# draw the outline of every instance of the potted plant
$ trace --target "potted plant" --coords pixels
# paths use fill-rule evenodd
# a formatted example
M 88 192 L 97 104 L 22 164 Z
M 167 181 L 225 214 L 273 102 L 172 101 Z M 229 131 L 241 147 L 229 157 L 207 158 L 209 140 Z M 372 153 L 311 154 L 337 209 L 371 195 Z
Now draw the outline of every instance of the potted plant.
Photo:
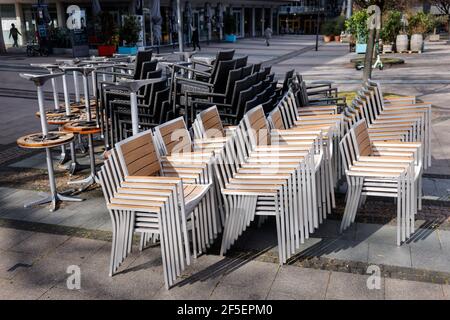
M 443 16 L 436 16 L 434 15 L 431 17 L 432 19 L 431 25 L 433 32 L 429 37 L 429 41 L 433 42 L 434 41 L 440 41 L 440 35 L 438 30 L 439 30 L 446 25 L 447 21 L 447 18 Z
M 236 31 L 235 29 L 236 23 L 234 15 L 229 13 L 225 13 L 223 21 L 224 21 L 224 25 L 225 41 L 228 42 L 232 42 L 232 43 L 236 42 L 236 37 L 235 33 Z
M 341 35 L 345 28 L 345 18 L 344 16 L 340 16 L 335 19 L 334 20 L 334 40 L 337 42 L 341 42 Z
M 119 47 L 119 53 L 124 54 L 136 54 L 138 49 L 136 45 L 139 40 L 139 32 L 142 30 L 135 16 L 125 16 L 122 27 L 119 34 L 121 43 L 124 45 Z
M 112 56 L 116 52 L 117 40 L 117 30 L 114 18 L 109 12 L 102 12 L 99 16 L 100 23 L 101 29 L 98 35 L 98 39 L 100 43 L 97 47 L 99 56 Z
M 355 49 L 356 53 L 365 53 L 367 48 L 367 42 L 369 30 L 367 25 L 368 15 L 366 10 L 361 10 L 356 12 L 352 15 L 350 19 L 346 20 L 345 23 L 346 31 L 352 35 L 352 37 L 356 42 L 356 47 Z
M 395 43 L 397 35 L 398 35 L 402 27 L 401 22 L 402 13 L 398 11 L 389 11 L 383 18 L 383 26 L 380 33 L 380 36 L 383 42 L 383 52 L 393 52 L 393 44 Z
M 430 17 L 430 15 L 423 12 L 418 12 L 415 14 L 410 16 L 408 20 L 409 29 L 409 33 L 411 37 L 410 43 L 411 51 L 419 52 L 423 52 L 424 42 L 424 35 L 429 32 L 432 28 L 432 20 Z
M 321 27 L 321 32 L 323 35 L 323 39 L 325 43 L 331 42 L 334 38 L 334 34 L 335 30 L 334 22 L 332 20 L 328 20 L 324 22 Z

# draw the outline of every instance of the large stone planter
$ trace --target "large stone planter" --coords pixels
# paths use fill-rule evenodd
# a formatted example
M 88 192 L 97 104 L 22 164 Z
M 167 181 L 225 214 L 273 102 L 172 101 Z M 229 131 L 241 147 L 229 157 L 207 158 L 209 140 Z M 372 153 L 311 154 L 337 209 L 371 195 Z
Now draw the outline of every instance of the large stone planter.
M 424 41 L 423 40 L 423 35 L 421 34 L 413 34 L 411 37 L 410 45 L 411 47 L 411 51 L 421 53 L 423 50 Z
M 409 43 L 407 35 L 397 35 L 396 40 L 396 48 L 397 52 L 403 52 L 408 51 L 408 43 Z

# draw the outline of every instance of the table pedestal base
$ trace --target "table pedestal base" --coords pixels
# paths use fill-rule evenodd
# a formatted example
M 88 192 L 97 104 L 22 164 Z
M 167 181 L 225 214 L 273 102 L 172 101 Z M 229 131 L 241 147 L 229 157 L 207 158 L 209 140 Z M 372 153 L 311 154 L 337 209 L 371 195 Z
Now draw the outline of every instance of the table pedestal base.
M 63 201 L 76 202 L 80 202 L 84 200 L 84 199 L 73 197 L 58 193 L 57 193 L 53 195 L 51 194 L 47 194 L 44 198 L 25 204 L 24 207 L 27 208 L 38 205 L 49 203 L 51 203 L 50 211 L 52 212 L 56 210 L 57 203 Z

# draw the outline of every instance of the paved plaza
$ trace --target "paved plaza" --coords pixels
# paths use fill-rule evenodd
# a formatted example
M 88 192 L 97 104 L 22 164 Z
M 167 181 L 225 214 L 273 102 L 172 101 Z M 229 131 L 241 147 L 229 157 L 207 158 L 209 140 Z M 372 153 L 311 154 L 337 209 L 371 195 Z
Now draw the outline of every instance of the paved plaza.
M 86 200 L 80 203 L 63 203 L 57 212 L 49 212 L 47 207 L 23 208 L 24 202 L 39 198 L 39 193 L 46 190 L 45 158 L 43 153 L 17 148 L 15 140 L 20 136 L 39 130 L 39 122 L 34 114 L 37 109 L 33 85 L 18 76 L 18 72 L 39 71 L 28 66 L 29 62 L 51 62 L 56 56 L 27 58 L 19 53 L 0 58 L 0 124 L 2 131 L 0 138 L 0 299 L 277 299 L 450 299 L 450 116 L 450 45 L 443 43 L 427 43 L 424 54 L 393 54 L 405 60 L 405 64 L 374 71 L 373 78 L 381 81 L 385 91 L 405 95 L 416 95 L 419 99 L 433 104 L 432 139 L 432 167 L 426 170 L 423 178 L 424 208 L 417 216 L 416 231 L 412 238 L 400 247 L 395 246 L 396 228 L 396 207 L 393 202 L 370 199 L 358 213 L 356 223 L 343 234 L 338 233 L 345 202 L 343 189 L 337 196 L 337 208 L 285 266 L 279 267 L 275 223 L 270 219 L 259 228 L 253 226 L 246 231 L 225 258 L 219 255 L 219 241 L 186 270 L 174 288 L 168 291 L 164 287 L 159 246 L 153 246 L 139 253 L 138 246 L 120 268 L 121 272 L 112 278 L 108 276 L 111 242 L 111 222 L 101 190 L 97 188 L 78 195 Z M 309 82 L 326 80 L 335 82 L 340 91 L 358 90 L 362 74 L 349 61 L 357 55 L 348 51 L 348 45 L 339 43 L 321 44 L 317 53 L 314 49 L 315 39 L 311 36 L 279 36 L 274 38 L 268 48 L 263 39 L 240 39 L 237 44 L 213 43 L 203 46 L 199 55 L 209 56 L 223 48 L 235 48 L 238 56 L 249 55 L 249 63 L 261 62 L 270 66 L 280 80 L 288 69 L 294 68 Z M 57 167 L 56 174 L 59 190 L 69 189 L 66 182 L 83 176 L 87 171 L 70 179 L 62 167 Z M 67 281 L 74 266 L 81 271 L 81 290 L 69 290 Z M 375 266 L 380 273 L 379 286 L 371 287 L 370 271 Z M 88 155 L 80 157 L 80 163 L 88 163 Z M 97 159 L 101 157 L 102 149 L 97 147 Z

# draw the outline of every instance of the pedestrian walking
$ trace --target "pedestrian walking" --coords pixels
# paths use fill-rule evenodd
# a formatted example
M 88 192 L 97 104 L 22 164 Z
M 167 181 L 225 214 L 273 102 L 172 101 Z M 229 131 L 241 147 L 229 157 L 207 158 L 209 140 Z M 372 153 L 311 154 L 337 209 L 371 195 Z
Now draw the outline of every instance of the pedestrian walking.
M 264 34 L 266 41 L 266 45 L 269 46 L 270 46 L 270 44 L 269 40 L 270 40 L 272 36 L 272 32 L 273 33 L 271 28 L 269 27 L 267 27 L 264 32 Z
M 11 24 L 11 25 L 9 37 L 10 38 L 12 37 L 14 42 L 13 45 L 13 47 L 18 47 L 18 35 L 22 36 L 18 29 L 16 28 L 14 23 Z
M 192 26 L 192 40 L 193 50 L 195 50 L 197 46 L 200 52 L 201 50 L 199 42 L 199 35 L 198 30 L 197 28 Z

